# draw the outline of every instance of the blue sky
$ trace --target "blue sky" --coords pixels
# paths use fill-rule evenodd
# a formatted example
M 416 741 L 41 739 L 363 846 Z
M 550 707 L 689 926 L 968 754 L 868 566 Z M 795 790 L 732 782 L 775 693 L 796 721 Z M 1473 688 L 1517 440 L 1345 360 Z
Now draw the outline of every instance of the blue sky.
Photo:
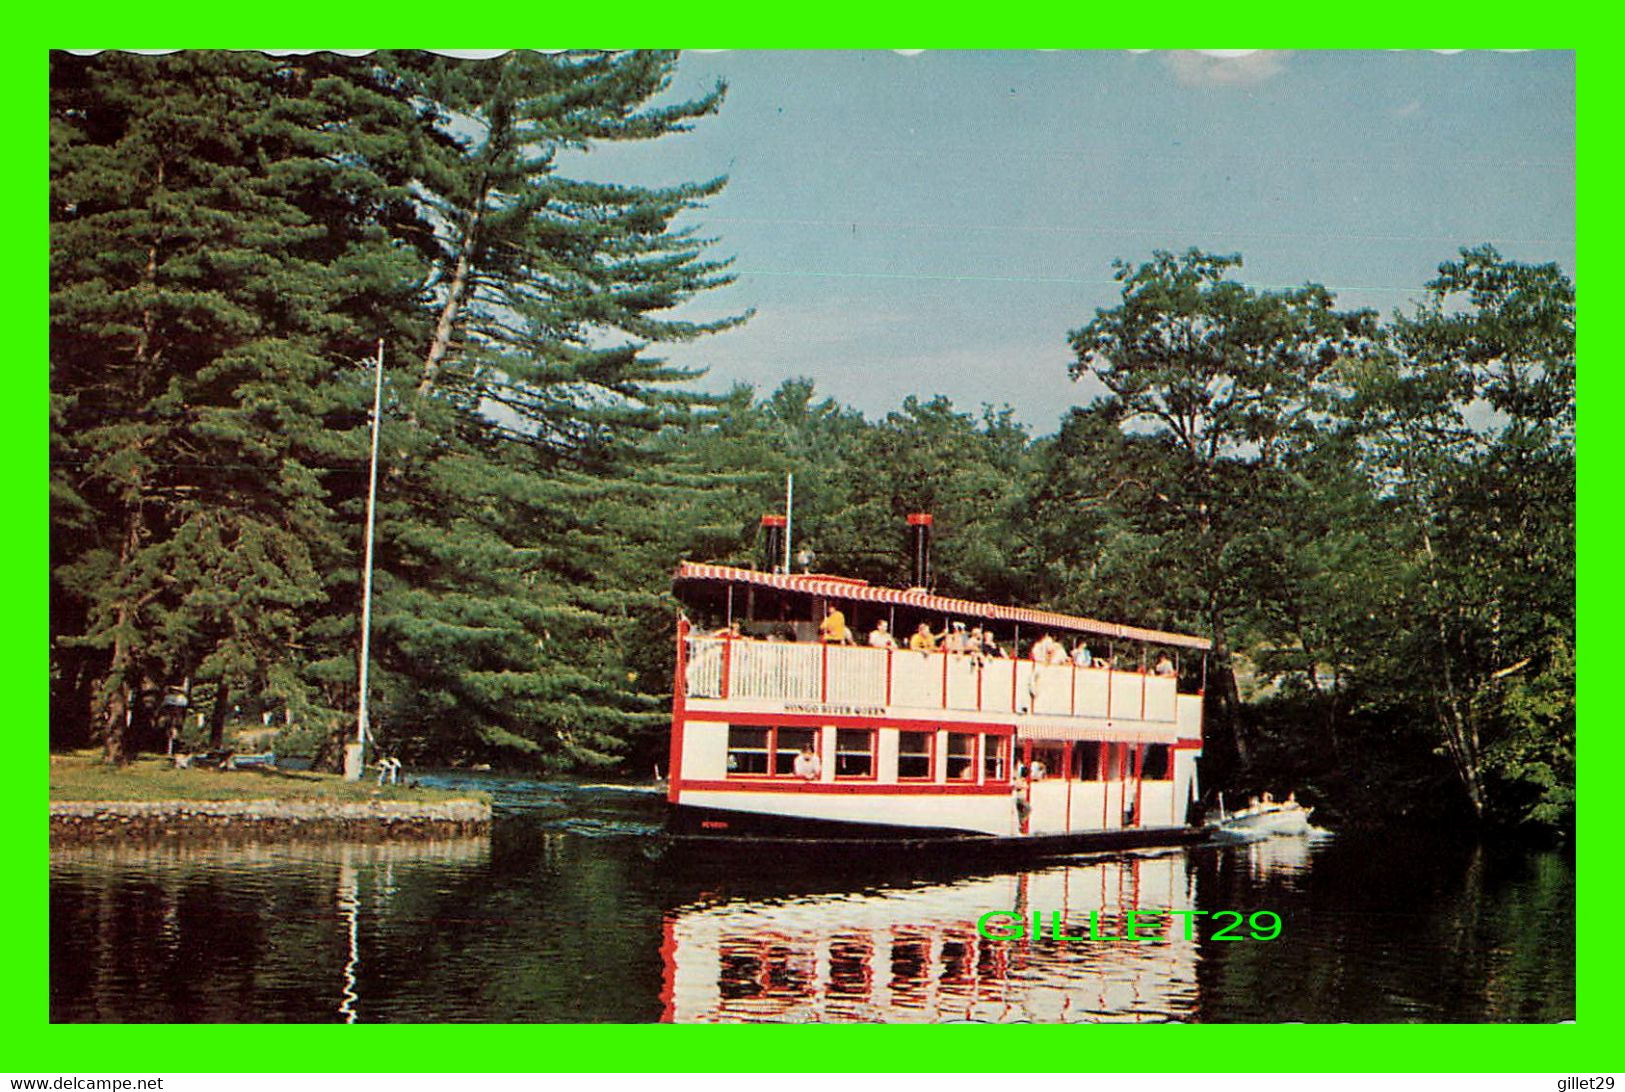
M 746 327 L 669 351 L 670 360 L 709 367 L 711 389 L 747 381 L 765 392 L 790 375 L 812 377 L 819 391 L 876 417 L 898 406 L 905 395 L 947 394 L 961 410 L 1008 404 L 1039 434 L 1051 432 L 1070 405 L 1087 403 L 1096 388 L 1068 379 L 1066 334 L 1115 301 L 1112 260 L 1143 261 L 1155 249 L 1241 252 L 1248 284 L 1279 287 L 1314 280 L 1333 288 L 1343 305 L 1376 307 L 1386 315 L 1416 299 L 1437 265 L 1462 247 L 1490 241 L 1509 257 L 1574 267 L 1574 69 L 1572 53 L 1327 52 L 1274 54 L 725 52 L 684 54 L 673 92 L 691 95 L 723 78 L 730 88 L 721 112 L 681 137 L 593 152 L 590 174 L 656 184 L 729 174 L 730 186 L 692 220 L 736 261 L 737 283 L 688 305 L 685 315 L 707 317 L 755 308 Z

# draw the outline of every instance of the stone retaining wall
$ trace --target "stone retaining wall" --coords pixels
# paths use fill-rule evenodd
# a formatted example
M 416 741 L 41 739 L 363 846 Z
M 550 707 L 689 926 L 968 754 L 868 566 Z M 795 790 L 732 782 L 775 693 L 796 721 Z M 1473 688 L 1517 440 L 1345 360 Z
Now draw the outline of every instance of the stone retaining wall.
M 435 838 L 486 832 L 491 822 L 491 805 L 473 800 L 454 800 L 446 802 L 269 800 L 133 802 L 127 801 L 57 801 L 50 804 L 50 833 L 53 841 L 78 841 L 111 837 L 149 837 L 184 834 L 262 837 L 338 836 L 350 838 Z

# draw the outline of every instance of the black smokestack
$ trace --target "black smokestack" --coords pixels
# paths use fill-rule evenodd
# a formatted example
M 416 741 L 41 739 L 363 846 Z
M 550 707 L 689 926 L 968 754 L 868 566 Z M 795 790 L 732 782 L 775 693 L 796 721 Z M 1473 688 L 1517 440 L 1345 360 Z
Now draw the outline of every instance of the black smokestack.
M 764 533 L 763 537 L 764 569 L 769 572 L 776 572 L 781 570 L 784 546 L 784 537 L 787 521 L 785 516 L 769 514 L 761 516 L 761 526 Z
M 931 564 L 930 553 L 933 516 L 928 513 L 910 513 L 907 517 L 909 533 L 913 578 L 911 587 L 929 588 L 931 584 Z

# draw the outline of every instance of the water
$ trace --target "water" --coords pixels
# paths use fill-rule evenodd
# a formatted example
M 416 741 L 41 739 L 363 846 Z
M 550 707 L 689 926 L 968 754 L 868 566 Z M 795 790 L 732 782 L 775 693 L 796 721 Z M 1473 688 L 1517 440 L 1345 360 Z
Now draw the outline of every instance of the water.
M 1250 844 L 1103 857 L 998 874 L 899 876 L 896 869 L 801 875 L 781 862 L 683 865 L 648 855 L 665 804 L 659 795 L 601 787 L 471 776 L 438 779 L 496 792 L 499 816 L 490 836 L 421 843 L 304 843 L 245 845 L 169 840 L 152 845 L 57 847 L 51 859 L 51 1017 L 59 1022 L 758 1021 L 1555 1021 L 1574 1017 L 1574 875 L 1571 857 L 1554 852 L 1500 851 L 1419 839 L 1275 839 Z M 1276 911 L 1283 924 L 1276 940 L 1222 940 L 1214 911 Z M 977 935 L 976 920 L 990 910 L 1042 914 L 1044 937 L 998 941 Z M 1203 911 L 1187 939 L 1180 919 L 1154 918 L 1154 941 L 1118 941 L 1126 910 Z M 1067 941 L 1050 937 L 1052 914 L 1062 922 Z M 1092 910 L 1102 939 L 1086 939 Z

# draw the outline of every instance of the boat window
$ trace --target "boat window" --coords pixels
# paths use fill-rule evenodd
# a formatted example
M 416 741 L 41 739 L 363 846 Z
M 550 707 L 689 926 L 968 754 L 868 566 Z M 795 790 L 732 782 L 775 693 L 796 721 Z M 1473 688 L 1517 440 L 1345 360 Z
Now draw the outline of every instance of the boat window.
M 902 731 L 899 738 L 898 771 L 898 780 L 930 780 L 932 776 L 932 764 L 935 732 Z
M 793 776 L 795 761 L 800 751 L 805 747 L 810 747 L 817 753 L 817 729 L 782 727 L 776 730 L 774 774 L 780 776 Z
M 1159 781 L 1170 780 L 1172 776 L 1171 765 L 1171 746 L 1164 744 L 1152 744 L 1147 746 L 1141 776 L 1143 780 L 1154 780 Z
M 769 769 L 769 729 L 760 727 L 730 726 L 728 732 L 727 770 L 729 774 L 767 774 Z
M 872 778 L 875 771 L 875 731 L 867 729 L 838 729 L 836 735 L 835 777 Z
M 1008 779 L 1008 770 L 1006 758 L 1006 741 L 1004 737 L 988 735 L 984 741 L 984 781 L 1004 781 Z
M 1073 744 L 1073 777 L 1078 780 L 1087 781 L 1097 781 L 1102 779 L 1101 743 L 1092 741 L 1084 741 Z
M 975 781 L 976 735 L 965 733 L 950 733 L 948 737 L 947 762 L 946 776 L 949 781 Z

